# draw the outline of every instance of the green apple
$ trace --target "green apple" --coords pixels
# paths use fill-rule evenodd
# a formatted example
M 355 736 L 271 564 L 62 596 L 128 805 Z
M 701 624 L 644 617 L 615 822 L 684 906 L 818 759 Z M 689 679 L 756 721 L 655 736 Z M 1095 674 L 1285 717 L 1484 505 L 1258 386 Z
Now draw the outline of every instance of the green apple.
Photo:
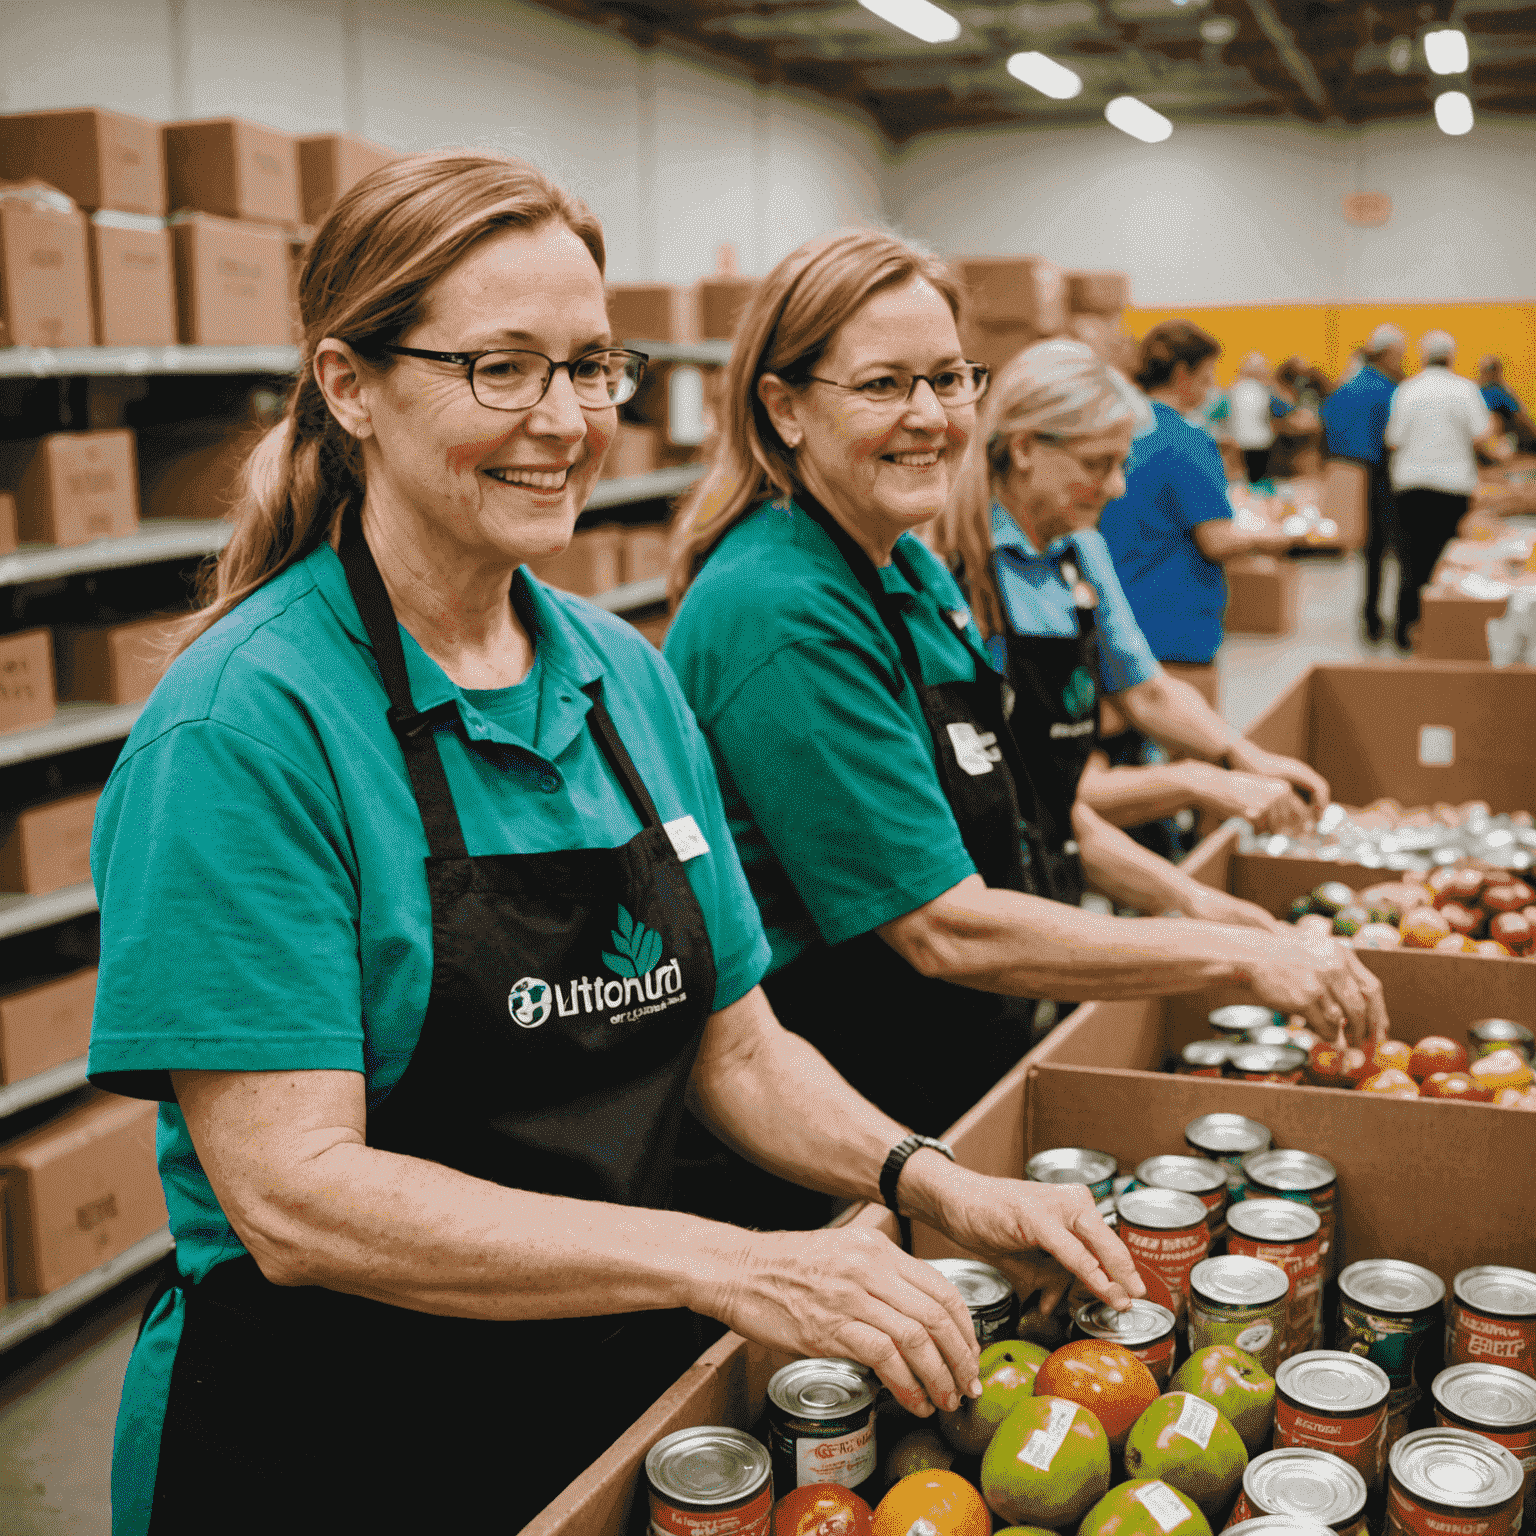
M 1110 1486 L 1110 1455 L 1107 1436 L 1092 1412 L 1064 1398 L 1029 1396 L 1019 1401 L 995 1432 L 981 1460 L 981 1490 L 988 1505 L 1003 1521 L 1058 1529 L 1076 1521 Z
M 936 1431 L 926 1426 L 914 1429 L 902 1437 L 886 1455 L 884 1469 L 887 1484 L 892 1485 L 914 1472 L 936 1469 L 949 1470 L 953 1464 L 956 1455 Z
M 1015 1340 L 1005 1340 L 990 1345 L 981 1352 L 979 1366 L 982 1394 L 978 1399 L 963 1399 L 961 1407 L 953 1412 L 941 1410 L 938 1416 L 939 1429 L 955 1450 L 964 1455 L 982 1455 L 996 1430 L 1019 1400 L 1033 1393 L 1035 1377 L 1042 1362 L 1049 1358 L 1050 1351 L 1038 1344 Z
M 1185 1391 L 1174 1391 L 1160 1397 L 1145 1410 L 1130 1431 L 1124 1453 L 1125 1471 L 1130 1478 L 1157 1478 L 1193 1499 L 1210 1521 L 1215 1521 L 1234 1501 L 1249 1459 L 1243 1440 L 1221 1412 L 1203 1399 Z
M 1158 1479 L 1139 1479 L 1121 1483 L 1102 1497 L 1088 1512 L 1078 1529 L 1077 1536 L 1211 1536 L 1210 1525 L 1196 1504 L 1185 1494 Z
M 1029 1526 L 1009 1526 L 995 1530 L 992 1536 L 1058 1536 L 1058 1534 L 1041 1527 Z
M 1275 1381 L 1251 1355 L 1231 1345 L 1219 1344 L 1199 1349 L 1175 1372 L 1169 1384 L 1170 1391 L 1187 1391 L 1215 1406 L 1241 1436 L 1250 1457 L 1263 1451 L 1274 1423 Z

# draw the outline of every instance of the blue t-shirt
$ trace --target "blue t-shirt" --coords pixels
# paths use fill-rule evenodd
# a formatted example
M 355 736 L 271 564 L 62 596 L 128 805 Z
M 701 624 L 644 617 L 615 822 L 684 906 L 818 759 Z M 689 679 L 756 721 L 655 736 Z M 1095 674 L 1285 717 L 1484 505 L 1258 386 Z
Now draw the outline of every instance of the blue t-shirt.
M 1522 413 L 1522 406 L 1516 397 L 1503 385 L 1491 384 L 1481 387 L 1481 393 L 1485 404 L 1491 412 L 1507 420 Z
M 1385 461 L 1384 435 L 1395 383 L 1374 366 L 1367 364 L 1325 400 L 1320 408 L 1328 453 L 1332 456 L 1375 466 Z
M 1169 405 L 1153 401 L 1157 429 L 1135 440 L 1127 470 L 1125 495 L 1105 508 L 1098 526 L 1133 614 L 1154 656 L 1162 662 L 1209 664 L 1221 644 L 1226 586 L 1221 566 L 1203 556 L 1191 534 L 1199 524 L 1233 517 L 1220 449 L 1207 434 L 1191 426 Z
M 1065 551 L 1100 598 L 1095 614 L 1100 663 L 1100 687 L 1104 693 L 1116 694 L 1157 676 L 1161 669 L 1131 610 L 1100 532 L 1091 529 L 1053 541 L 1043 553 L 1038 552 L 1005 508 L 995 501 L 990 512 L 1000 592 L 1010 627 L 1018 636 L 1069 637 L 1076 633 L 1077 621 L 1072 591 L 1061 575 L 1058 561 Z M 1003 636 L 994 636 L 987 646 L 1000 670 L 1006 668 L 1006 643 Z

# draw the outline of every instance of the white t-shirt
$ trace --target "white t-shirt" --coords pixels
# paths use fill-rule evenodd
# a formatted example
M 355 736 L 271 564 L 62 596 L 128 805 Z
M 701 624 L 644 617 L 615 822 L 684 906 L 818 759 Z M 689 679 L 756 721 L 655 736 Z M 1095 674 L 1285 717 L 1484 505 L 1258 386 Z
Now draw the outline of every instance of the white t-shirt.
M 1443 364 L 1432 364 L 1399 385 L 1393 395 L 1385 435 L 1386 445 L 1393 450 L 1389 474 L 1394 490 L 1428 489 L 1456 495 L 1471 495 L 1477 488 L 1477 467 L 1473 443 L 1489 432 L 1494 422 L 1475 383 L 1456 374 Z
M 1256 379 L 1240 378 L 1229 389 L 1229 408 L 1231 435 L 1239 448 L 1256 450 L 1270 447 L 1274 440 L 1271 411 L 1271 392 L 1266 385 Z

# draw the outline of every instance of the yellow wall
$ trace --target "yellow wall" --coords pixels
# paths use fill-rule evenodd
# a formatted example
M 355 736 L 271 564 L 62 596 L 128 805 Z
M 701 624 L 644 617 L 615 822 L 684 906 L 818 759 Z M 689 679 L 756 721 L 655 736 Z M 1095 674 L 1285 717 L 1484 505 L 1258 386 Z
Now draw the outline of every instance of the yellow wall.
M 1419 367 L 1415 341 L 1429 328 L 1447 329 L 1458 341 L 1457 371 L 1474 378 L 1479 357 L 1490 353 L 1504 358 L 1507 384 L 1529 409 L 1536 408 L 1536 303 L 1412 303 L 1187 307 L 1176 309 L 1129 308 L 1125 313 L 1126 329 L 1139 338 L 1154 325 L 1167 319 L 1187 318 L 1211 332 L 1224 345 L 1217 376 L 1222 384 L 1230 383 L 1244 354 L 1257 350 L 1275 364 L 1297 354 L 1319 366 L 1336 381 L 1355 346 L 1361 344 L 1378 324 L 1391 321 L 1409 335 L 1408 368 Z

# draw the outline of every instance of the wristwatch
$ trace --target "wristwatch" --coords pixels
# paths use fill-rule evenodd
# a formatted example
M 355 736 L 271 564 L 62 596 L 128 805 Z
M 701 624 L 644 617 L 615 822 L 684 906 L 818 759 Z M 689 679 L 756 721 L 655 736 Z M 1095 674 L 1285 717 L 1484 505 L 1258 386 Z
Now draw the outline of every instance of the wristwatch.
M 892 1148 L 883 1165 L 879 1178 L 879 1187 L 883 1204 L 896 1215 L 900 1216 L 897 1195 L 897 1186 L 902 1171 L 908 1159 L 918 1150 L 929 1148 L 941 1153 L 951 1161 L 956 1161 L 952 1147 L 939 1140 L 914 1133 L 909 1135 Z

